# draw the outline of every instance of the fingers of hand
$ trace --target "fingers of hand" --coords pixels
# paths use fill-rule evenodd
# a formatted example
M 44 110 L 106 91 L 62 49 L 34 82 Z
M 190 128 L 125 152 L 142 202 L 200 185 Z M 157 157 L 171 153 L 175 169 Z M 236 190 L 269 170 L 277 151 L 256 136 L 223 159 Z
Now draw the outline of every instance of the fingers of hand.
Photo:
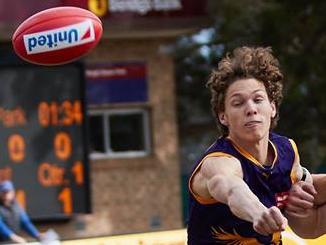
M 307 213 L 306 212 L 307 209 L 296 206 L 288 205 L 285 210 L 288 213 L 295 213 L 300 215 L 301 214 Z
M 299 182 L 293 186 L 290 192 L 290 194 L 288 198 L 286 208 L 285 210 L 287 215 L 294 217 L 303 218 L 308 216 L 309 214 L 308 210 L 314 207 L 314 198 L 313 194 L 315 190 L 314 189 L 314 188 L 311 184 L 303 182 Z
M 254 227 L 255 231 L 263 235 L 267 235 L 272 234 L 276 232 L 285 230 L 285 229 L 287 225 L 287 219 L 285 218 L 277 207 L 272 207 L 264 212 L 254 225 Z
M 297 195 L 300 199 L 305 200 L 309 202 L 313 203 L 315 198 L 314 197 L 313 195 L 307 192 L 303 191 L 299 192 L 301 193 L 297 193 L 296 197 Z
M 262 235 L 266 236 L 270 234 L 267 230 L 266 232 L 266 230 L 263 223 L 257 223 L 256 225 L 255 223 L 253 227 L 256 232 Z
M 289 196 L 287 202 L 286 208 L 289 209 L 296 209 L 294 208 L 303 209 L 308 209 L 313 207 L 314 205 L 313 201 L 310 201 L 306 199 L 302 199 L 299 197 L 293 196 Z
M 313 214 L 313 208 L 304 208 L 289 204 L 286 208 L 285 211 L 285 213 L 289 216 L 300 218 L 305 218 Z
M 285 229 L 288 224 L 288 223 L 287 219 L 286 219 L 278 208 L 274 206 L 269 209 L 270 217 L 271 215 L 271 220 L 273 220 L 277 226 L 277 230 L 274 231 L 281 230 L 281 231 L 285 230 Z
M 313 196 L 317 194 L 317 192 L 314 187 L 313 184 L 307 183 L 306 182 L 302 185 L 302 189 L 307 193 L 308 193 Z
M 254 226 L 255 231 L 263 235 L 268 235 L 272 234 L 276 231 L 280 231 L 279 230 L 276 223 L 268 219 L 264 218 L 262 219 L 260 219 Z
M 314 202 L 314 197 L 313 190 L 311 190 L 315 188 L 311 185 L 306 185 L 300 186 L 296 184 L 292 189 L 291 189 L 289 198 L 294 197 L 305 200 L 309 202 Z
M 302 181 L 300 181 L 296 183 L 292 186 L 291 191 L 302 193 L 301 192 L 307 193 L 313 196 L 317 194 L 317 192 L 313 184 L 311 183 L 306 182 Z

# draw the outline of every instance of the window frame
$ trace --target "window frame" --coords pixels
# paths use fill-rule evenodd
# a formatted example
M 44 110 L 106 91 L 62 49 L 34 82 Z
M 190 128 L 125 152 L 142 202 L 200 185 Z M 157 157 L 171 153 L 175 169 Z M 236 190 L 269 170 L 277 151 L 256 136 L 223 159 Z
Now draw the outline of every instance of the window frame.
M 88 109 L 88 117 L 99 115 L 103 117 L 103 130 L 104 144 L 105 152 L 93 152 L 89 151 L 90 159 L 97 160 L 111 158 L 127 158 L 144 157 L 148 156 L 151 152 L 151 138 L 149 118 L 149 110 L 145 108 L 129 108 L 113 109 L 107 108 L 103 109 L 97 108 L 99 109 Z M 144 146 L 144 150 L 140 151 L 133 151 L 113 152 L 110 143 L 110 136 L 109 132 L 110 122 L 109 117 L 113 115 L 127 115 L 134 114 L 139 113 L 143 115 L 142 120 L 143 118 L 143 128 Z M 89 128 L 89 134 L 91 131 Z

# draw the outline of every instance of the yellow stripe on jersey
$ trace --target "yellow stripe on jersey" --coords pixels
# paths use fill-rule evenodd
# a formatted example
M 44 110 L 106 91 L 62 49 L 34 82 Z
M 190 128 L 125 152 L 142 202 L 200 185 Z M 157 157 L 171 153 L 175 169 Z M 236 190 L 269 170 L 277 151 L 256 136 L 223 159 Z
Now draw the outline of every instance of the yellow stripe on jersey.
M 299 181 L 300 179 L 301 178 L 297 175 L 299 174 L 298 169 L 299 165 L 294 162 L 292 166 L 291 175 L 290 173 L 292 183 L 295 183 Z M 295 156 L 294 160 L 295 162 L 295 159 L 298 159 L 298 164 L 300 161 L 300 159 L 297 146 L 295 142 L 293 141 L 295 140 L 289 139 L 291 145 L 294 151 Z
M 240 154 L 259 167 L 264 169 L 265 168 L 263 164 L 261 163 L 247 151 L 240 146 L 235 143 L 229 136 L 228 138 L 231 142 L 234 147 Z M 278 157 L 278 154 L 275 146 L 272 141 L 269 140 L 269 144 L 272 146 L 274 153 L 274 158 L 272 164 L 270 168 L 272 169 L 273 168 L 276 161 Z

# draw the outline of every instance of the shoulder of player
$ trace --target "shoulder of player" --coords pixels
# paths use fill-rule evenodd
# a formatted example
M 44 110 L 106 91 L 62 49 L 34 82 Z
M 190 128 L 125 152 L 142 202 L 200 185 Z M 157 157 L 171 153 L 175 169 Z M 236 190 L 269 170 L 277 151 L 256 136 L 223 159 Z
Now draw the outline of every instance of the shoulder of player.
M 240 161 L 236 158 L 228 155 L 229 156 L 208 157 L 204 159 L 201 168 L 201 172 L 204 176 L 209 177 L 211 177 L 217 174 L 218 175 L 226 175 L 224 176 L 231 175 L 237 175 L 242 178 L 242 170 Z

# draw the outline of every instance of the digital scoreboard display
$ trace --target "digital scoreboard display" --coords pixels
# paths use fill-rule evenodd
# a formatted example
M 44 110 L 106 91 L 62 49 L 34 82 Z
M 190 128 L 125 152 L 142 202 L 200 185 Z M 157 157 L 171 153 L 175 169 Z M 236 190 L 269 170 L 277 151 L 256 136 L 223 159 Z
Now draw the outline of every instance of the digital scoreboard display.
M 88 213 L 90 208 L 89 202 L 88 164 L 86 148 L 84 90 L 84 71 L 79 63 L 62 66 L 48 67 L 24 65 L 17 65 L 13 66 L 5 65 L 0 66 L 0 180 L 8 179 L 13 181 L 16 191 L 16 198 L 25 209 L 32 219 L 68 218 L 75 213 Z

